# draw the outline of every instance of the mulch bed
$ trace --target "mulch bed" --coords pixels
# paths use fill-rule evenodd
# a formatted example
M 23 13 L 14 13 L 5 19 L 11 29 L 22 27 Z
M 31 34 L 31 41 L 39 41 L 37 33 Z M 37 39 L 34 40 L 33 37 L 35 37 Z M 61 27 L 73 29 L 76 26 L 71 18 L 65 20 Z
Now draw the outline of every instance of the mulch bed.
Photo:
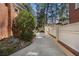
M 6 38 L 0 41 L 0 56 L 7 56 L 23 48 L 30 45 L 32 42 L 28 42 L 18 39 L 19 38 L 9 37 L 11 38 Z

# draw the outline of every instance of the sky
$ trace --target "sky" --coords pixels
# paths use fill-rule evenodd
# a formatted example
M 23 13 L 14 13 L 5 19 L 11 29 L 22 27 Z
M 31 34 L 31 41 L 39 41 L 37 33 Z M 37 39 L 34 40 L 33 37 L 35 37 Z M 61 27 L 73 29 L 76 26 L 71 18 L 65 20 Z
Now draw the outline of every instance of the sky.
M 31 5 L 35 13 L 35 17 L 36 15 L 36 7 L 35 3 L 31 3 Z
M 33 3 L 31 3 L 32 8 L 33 6 L 34 11 L 36 11 L 36 5 Z
M 58 15 L 60 14 L 58 12 L 56 13 L 57 10 L 61 9 L 62 5 L 63 7 L 63 4 L 57 3 L 52 3 L 53 16 L 53 18 L 48 18 L 48 20 L 53 20 L 51 19 L 58 20 L 59 19 Z M 35 16 L 37 15 L 36 4 L 35 3 L 31 3 L 32 9 L 33 7 L 34 12 L 33 12 Z M 48 11 L 48 16 L 51 15 Z M 49 10 L 50 10 L 50 9 L 49 8 Z M 64 14 L 65 16 L 65 13 Z

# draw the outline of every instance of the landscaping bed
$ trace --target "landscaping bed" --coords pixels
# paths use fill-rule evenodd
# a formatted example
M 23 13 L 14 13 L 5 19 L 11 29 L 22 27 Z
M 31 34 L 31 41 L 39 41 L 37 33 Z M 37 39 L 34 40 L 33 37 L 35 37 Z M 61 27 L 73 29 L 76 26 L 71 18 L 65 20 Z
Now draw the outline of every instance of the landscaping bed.
M 9 37 L 11 38 L 6 38 L 0 41 L 0 56 L 7 56 L 23 48 L 31 44 L 33 42 L 28 42 L 23 40 L 17 39 L 19 38 Z
M 19 50 L 29 45 L 33 42 L 33 38 L 35 37 L 34 28 L 35 30 L 35 19 L 33 15 L 29 12 L 25 10 L 22 10 L 18 15 L 13 21 L 12 25 L 12 29 L 13 37 L 2 39 L 4 40 L 0 41 L 0 55 L 4 56 L 5 54 L 5 56 L 8 55 L 9 55 L 17 51 L 18 50 Z M 16 38 L 15 39 L 15 37 L 16 37 Z

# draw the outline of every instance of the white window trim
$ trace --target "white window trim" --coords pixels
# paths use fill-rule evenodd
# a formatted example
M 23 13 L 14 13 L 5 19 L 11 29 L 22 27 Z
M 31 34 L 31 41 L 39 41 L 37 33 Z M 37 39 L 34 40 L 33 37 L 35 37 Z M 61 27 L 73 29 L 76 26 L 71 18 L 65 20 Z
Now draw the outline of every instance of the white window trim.
M 78 9 L 79 7 L 79 3 L 76 3 L 75 5 L 75 9 Z

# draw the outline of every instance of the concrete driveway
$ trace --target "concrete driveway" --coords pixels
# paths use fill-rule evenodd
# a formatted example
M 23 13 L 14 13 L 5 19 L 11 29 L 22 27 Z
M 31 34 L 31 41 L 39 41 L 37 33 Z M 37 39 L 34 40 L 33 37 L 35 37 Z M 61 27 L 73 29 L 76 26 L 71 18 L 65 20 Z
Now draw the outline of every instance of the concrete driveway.
M 44 34 L 46 33 L 38 33 L 37 32 L 36 37 L 33 43 L 29 46 L 23 49 L 18 51 L 11 55 L 12 56 L 65 56 L 64 52 L 58 47 L 60 46 L 57 46 L 53 39 L 54 38 L 52 38 L 47 35 Z

